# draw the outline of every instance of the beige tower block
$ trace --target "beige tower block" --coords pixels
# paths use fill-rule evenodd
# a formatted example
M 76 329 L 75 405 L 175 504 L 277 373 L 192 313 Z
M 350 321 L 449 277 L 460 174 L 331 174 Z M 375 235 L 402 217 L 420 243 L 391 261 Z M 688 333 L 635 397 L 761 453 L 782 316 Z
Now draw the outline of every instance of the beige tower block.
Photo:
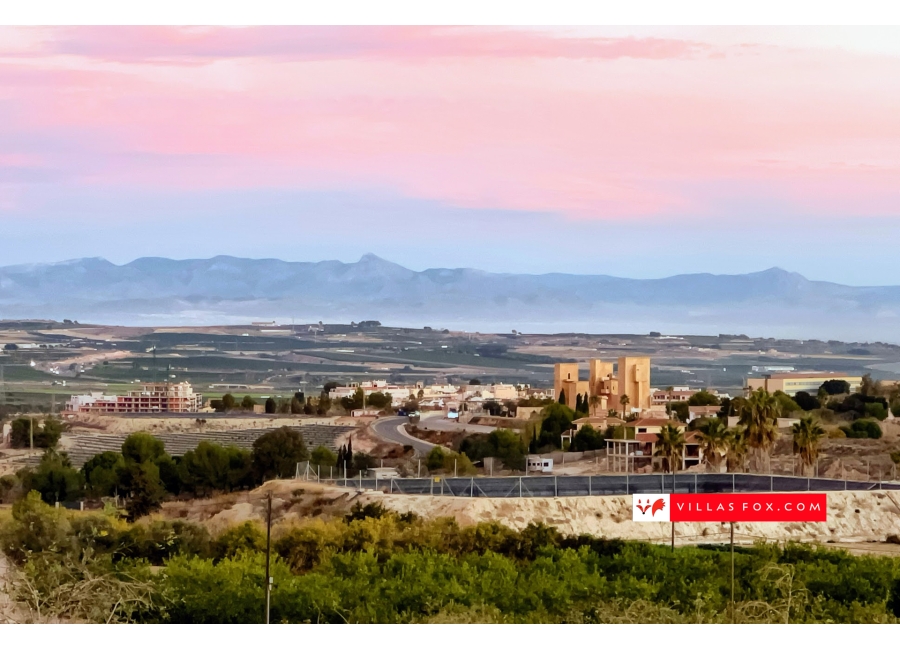
M 589 381 L 579 381 L 579 368 L 577 363 L 559 363 L 554 365 L 554 394 L 558 400 L 561 391 L 565 391 L 566 405 L 574 410 L 578 394 L 587 395 L 590 390 Z
M 620 399 L 623 394 L 628 396 L 628 409 L 635 409 L 648 410 L 651 406 L 650 375 L 650 357 L 619 357 L 617 370 L 618 380 L 618 392 L 616 400 L 619 409 L 621 409 Z
M 591 400 L 590 410 L 592 414 L 605 414 L 612 405 L 617 404 L 618 381 L 614 372 L 614 363 L 592 358 L 589 362 L 589 370 L 590 398 L 599 397 L 599 400 Z

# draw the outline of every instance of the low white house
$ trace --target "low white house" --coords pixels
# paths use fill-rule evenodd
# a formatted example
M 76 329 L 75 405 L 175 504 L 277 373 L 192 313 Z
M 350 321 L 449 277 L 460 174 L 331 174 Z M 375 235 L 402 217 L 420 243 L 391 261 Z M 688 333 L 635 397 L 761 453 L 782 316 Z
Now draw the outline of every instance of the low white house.
M 553 469 L 553 462 L 552 458 L 544 458 L 534 455 L 529 455 L 526 459 L 526 468 L 529 473 L 552 473 Z
M 379 467 L 377 468 L 371 468 L 366 471 L 366 478 L 383 479 L 399 478 L 400 475 L 397 469 L 393 467 Z

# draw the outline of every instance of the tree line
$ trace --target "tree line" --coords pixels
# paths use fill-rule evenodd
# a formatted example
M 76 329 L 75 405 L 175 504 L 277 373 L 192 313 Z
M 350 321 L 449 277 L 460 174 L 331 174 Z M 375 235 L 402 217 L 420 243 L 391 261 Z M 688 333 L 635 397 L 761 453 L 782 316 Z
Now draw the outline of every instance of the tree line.
M 532 523 L 518 531 L 492 521 L 464 527 L 451 518 L 426 520 L 409 513 L 389 512 L 377 504 L 357 505 L 342 517 L 281 525 L 272 530 L 272 622 L 299 623 L 668 623 L 900 623 L 900 558 L 861 556 L 799 544 L 760 544 L 735 550 L 733 566 L 727 546 L 710 544 L 669 549 L 667 545 L 562 534 L 553 527 Z M 212 536 L 204 527 L 189 522 L 160 520 L 136 524 L 123 523 L 110 513 L 83 515 L 53 509 L 33 493 L 15 504 L 6 525 L 0 528 L 0 547 L 10 560 L 8 593 L 36 622 L 52 616 L 83 621 L 165 623 L 260 623 L 265 617 L 265 530 L 258 522 L 245 522 Z
M 5 476 L 0 479 L 0 498 L 34 490 L 47 503 L 63 502 L 117 496 L 124 499 L 126 512 L 132 520 L 148 514 L 157 508 L 165 498 L 182 496 L 205 497 L 217 492 L 251 489 L 270 479 L 293 477 L 298 463 L 308 461 L 315 466 L 335 466 L 338 460 L 333 451 L 321 446 L 309 452 L 300 432 L 293 427 L 282 427 L 265 433 L 254 441 L 251 450 L 201 440 L 195 449 L 174 457 L 167 453 L 162 441 L 145 432 L 132 433 L 123 443 L 120 452 L 108 451 L 97 454 L 86 461 L 80 470 L 73 467 L 66 453 L 53 448 L 47 449 L 36 468 L 20 470 L 15 476 Z M 373 466 L 375 461 L 366 454 L 355 454 L 342 447 L 351 472 Z

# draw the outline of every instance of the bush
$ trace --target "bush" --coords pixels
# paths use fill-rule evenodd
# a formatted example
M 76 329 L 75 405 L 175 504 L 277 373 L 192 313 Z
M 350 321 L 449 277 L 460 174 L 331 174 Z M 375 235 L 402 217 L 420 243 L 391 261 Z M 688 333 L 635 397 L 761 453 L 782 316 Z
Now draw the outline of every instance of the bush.
M 119 485 L 126 498 L 126 510 L 129 521 L 134 521 L 149 514 L 161 504 L 165 491 L 162 481 L 160 480 L 159 467 L 150 461 L 139 463 L 132 461 L 126 461 L 124 468 L 119 473 Z
M 605 439 L 602 433 L 596 430 L 591 425 L 587 424 L 580 428 L 573 438 L 572 443 L 571 450 L 581 452 L 605 448 Z
M 672 402 L 667 405 L 667 410 L 674 415 L 682 422 L 687 422 L 690 415 L 690 406 L 685 402 Z
M 794 401 L 799 407 L 805 411 L 811 411 L 820 408 L 819 400 L 816 397 L 805 391 L 798 391 L 794 397 Z
M 336 465 L 337 459 L 336 454 L 326 447 L 320 445 L 314 449 L 310 457 L 310 465 L 313 467 L 332 467 Z
M 266 534 L 258 525 L 252 522 L 246 522 L 238 526 L 229 529 L 219 536 L 213 544 L 213 551 L 216 558 L 221 559 L 233 557 L 246 553 L 264 552 L 266 547 Z
M 380 519 L 390 512 L 390 511 L 377 502 L 368 503 L 364 505 L 357 502 L 352 507 L 349 513 L 344 517 L 344 521 L 348 523 L 355 521 L 367 519 Z
M 850 386 L 848 382 L 844 380 L 831 379 L 823 383 L 820 389 L 829 395 L 835 395 L 848 394 L 850 391 Z
M 363 472 L 368 469 L 376 467 L 377 464 L 375 459 L 370 455 L 362 452 L 358 452 L 352 455 L 352 469 L 357 472 Z
M 25 473 L 23 477 L 23 487 L 27 490 L 34 490 L 38 492 L 43 500 L 51 505 L 56 502 L 71 501 L 80 498 L 83 494 L 83 479 L 81 474 L 72 467 L 67 454 L 48 449 L 44 454 L 38 466 L 34 471 Z
M 182 488 L 187 490 L 198 496 L 207 496 L 217 490 L 233 490 L 253 485 L 253 475 L 251 455 L 249 451 L 233 447 L 226 447 L 207 441 L 201 441 L 195 449 L 185 453 L 178 467 Z
M 106 451 L 92 457 L 82 466 L 81 471 L 87 494 L 95 498 L 115 495 L 118 487 L 118 474 L 124 467 L 124 457 L 118 452 Z
M 252 465 L 257 482 L 261 482 L 278 477 L 293 477 L 298 463 L 308 460 L 309 456 L 301 434 L 296 429 L 289 427 L 283 427 L 266 433 L 254 441 L 252 448 Z
M 30 490 L 25 497 L 12 506 L 12 522 L 0 528 L 0 538 L 3 553 L 15 561 L 24 561 L 29 554 L 45 551 L 64 552 L 72 547 L 71 527 L 63 511 L 46 504 L 38 492 Z
M 122 448 L 122 456 L 127 463 L 129 461 L 134 463 L 155 462 L 165 455 L 165 450 L 164 443 L 160 440 L 145 432 L 137 432 L 128 436 L 124 442 Z
M 455 468 L 457 475 L 466 475 L 475 474 L 476 470 L 473 464 L 465 453 L 458 454 L 448 450 L 440 446 L 435 446 L 429 453 L 426 459 L 426 465 L 430 471 L 442 471 L 446 473 L 453 473 Z
M 877 402 L 875 403 L 869 403 L 865 405 L 865 413 L 866 417 L 875 418 L 883 422 L 888 417 L 888 411 L 883 404 Z
M 704 406 L 719 405 L 720 401 L 718 397 L 704 389 L 702 389 L 691 396 L 688 401 L 688 405 L 693 406 Z
M 443 469 L 446 457 L 451 453 L 449 451 L 439 445 L 432 448 L 429 452 L 426 458 L 426 465 L 429 471 L 437 471 Z
M 519 532 L 491 521 L 461 528 L 453 519 L 423 520 L 390 512 L 376 505 L 356 505 L 346 518 L 315 520 L 281 530 L 274 538 L 272 622 L 373 623 L 488 621 L 512 623 L 681 622 L 727 623 L 732 617 L 728 594 L 732 567 L 726 546 L 715 544 L 670 549 L 650 543 L 564 535 L 552 527 L 533 523 Z M 257 623 L 264 620 L 265 535 L 252 522 L 227 530 L 214 543 L 201 525 L 156 520 L 149 525 L 128 525 L 98 516 L 67 516 L 31 495 L 14 506 L 12 522 L 0 529 L 2 548 L 17 565 L 12 572 L 14 592 L 25 607 L 88 620 L 104 620 L 121 610 L 121 621 L 188 623 Z M 734 553 L 736 622 L 772 622 L 897 623 L 900 612 L 900 585 L 895 558 L 860 556 L 793 543 L 757 544 Z M 149 564 L 162 568 L 151 575 Z
M 787 416 L 798 411 L 804 410 L 797 402 L 788 395 L 782 391 L 775 391 L 773 395 L 777 401 L 779 406 L 779 412 L 782 417 Z
M 575 417 L 575 412 L 563 404 L 559 403 L 551 403 L 542 411 L 542 421 L 537 443 L 539 448 L 551 447 L 557 449 L 561 448 L 561 434 L 572 428 L 572 422 Z
M 20 484 L 18 477 L 14 475 L 4 475 L 0 477 L 0 503 L 8 502 L 12 500 L 17 488 Z
M 880 439 L 882 435 L 882 429 L 876 420 L 868 419 L 860 419 L 853 422 L 849 425 L 840 426 L 841 431 L 843 431 L 847 438 L 854 438 L 858 439 L 863 438 L 876 439 Z
M 524 470 L 527 447 L 521 436 L 517 433 L 508 429 L 498 429 L 486 435 L 478 434 L 466 437 L 460 444 L 459 452 L 471 460 L 480 461 L 487 457 L 496 457 L 509 469 Z
M 56 446 L 65 428 L 64 424 L 52 417 L 47 417 L 42 424 L 36 419 L 30 418 L 18 418 L 11 423 L 10 441 L 12 448 L 29 448 L 32 440 L 32 425 L 34 448 L 48 449 Z

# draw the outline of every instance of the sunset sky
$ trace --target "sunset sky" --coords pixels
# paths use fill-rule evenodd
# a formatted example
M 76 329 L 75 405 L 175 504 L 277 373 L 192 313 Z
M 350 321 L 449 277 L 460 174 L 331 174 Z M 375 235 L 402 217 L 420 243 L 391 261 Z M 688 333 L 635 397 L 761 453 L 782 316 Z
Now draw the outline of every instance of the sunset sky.
M 599 273 L 642 278 L 689 272 L 740 273 L 778 266 L 814 278 L 854 284 L 900 284 L 900 31 L 886 28 L 454 28 L 446 27 L 98 28 L 0 28 L 0 265 L 100 256 L 120 264 L 141 256 L 206 257 L 221 254 L 303 261 L 356 259 L 368 251 L 413 268 L 472 266 L 494 271 Z

